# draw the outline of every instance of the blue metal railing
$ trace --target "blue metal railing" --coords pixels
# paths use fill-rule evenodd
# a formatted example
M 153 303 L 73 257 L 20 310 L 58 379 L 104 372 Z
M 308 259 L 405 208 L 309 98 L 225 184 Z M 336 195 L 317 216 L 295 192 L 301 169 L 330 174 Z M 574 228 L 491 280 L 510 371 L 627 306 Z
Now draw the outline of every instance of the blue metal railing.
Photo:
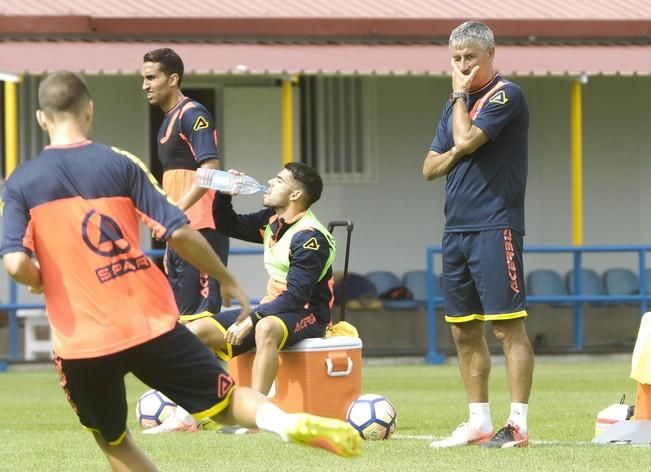
M 572 303 L 574 311 L 574 349 L 578 351 L 582 350 L 584 345 L 584 330 L 583 307 L 586 302 L 639 302 L 640 315 L 644 314 L 647 310 L 651 294 L 647 293 L 646 282 L 646 254 L 651 251 L 651 246 L 529 246 L 524 248 L 524 253 L 573 253 L 573 282 L 576 289 L 576 294 L 553 296 L 527 296 L 527 304 L 538 303 Z M 583 253 L 637 253 L 638 257 L 639 286 L 638 295 L 595 295 L 581 294 L 581 273 Z M 443 305 L 444 300 L 441 294 L 436 293 L 434 256 L 442 253 L 441 247 L 429 246 L 426 250 L 426 257 L 428 277 L 427 285 L 428 297 L 427 307 L 428 313 L 428 349 L 425 362 L 434 364 L 444 362 L 445 356 L 437 351 L 436 332 L 436 308 Z
M 40 308 L 42 309 L 46 306 L 42 303 L 20 303 L 18 300 L 18 290 L 17 285 L 14 281 L 10 279 L 9 288 L 9 302 L 5 304 L 0 304 L 0 310 L 7 310 L 8 314 L 8 327 L 9 341 L 8 358 L 9 362 L 18 360 L 19 335 L 18 331 L 18 320 L 15 312 L 19 309 Z M 231 248 L 229 252 L 229 256 L 238 255 L 259 255 L 263 254 L 263 247 L 252 247 L 250 248 Z M 153 249 L 151 250 L 145 250 L 144 253 L 151 258 L 162 258 L 164 254 L 164 249 Z

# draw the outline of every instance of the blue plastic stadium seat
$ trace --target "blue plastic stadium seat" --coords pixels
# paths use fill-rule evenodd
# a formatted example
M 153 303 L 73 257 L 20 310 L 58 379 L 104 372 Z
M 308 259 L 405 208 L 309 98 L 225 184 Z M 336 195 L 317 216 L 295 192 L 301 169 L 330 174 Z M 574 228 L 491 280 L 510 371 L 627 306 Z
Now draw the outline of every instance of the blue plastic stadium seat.
M 609 295 L 631 295 L 639 293 L 639 280 L 637 275 L 632 270 L 624 268 L 612 268 L 605 271 L 604 275 L 604 279 L 606 291 Z
M 606 289 L 598 274 L 593 269 L 581 269 L 581 293 L 584 295 L 606 295 Z M 567 284 L 567 288 L 570 293 L 577 293 L 574 289 L 574 271 L 570 270 L 565 276 L 565 280 Z
M 560 274 L 552 270 L 546 269 L 537 269 L 530 272 L 527 277 L 527 292 L 531 295 L 551 296 L 562 295 L 567 295 L 567 292 Z
M 593 269 L 583 268 L 581 271 L 581 278 L 582 286 L 581 295 L 605 295 L 607 294 L 601 277 Z M 573 294 L 577 293 L 574 286 L 574 271 L 570 269 L 565 276 L 567 288 L 569 293 Z M 607 302 L 591 302 L 592 305 L 602 305 Z
M 415 270 L 404 273 L 402 281 L 402 285 L 410 291 L 414 298 L 410 300 L 384 300 L 384 305 L 387 309 L 408 310 L 414 310 L 427 305 L 427 272 L 422 270 Z
M 422 306 L 419 302 L 412 299 L 413 300 L 382 300 L 383 305 L 385 309 L 392 310 L 415 310 Z
M 597 295 L 605 295 L 606 291 L 601 279 L 597 273 L 592 269 L 583 268 L 581 271 L 582 290 L 581 291 L 582 294 Z M 566 275 L 566 280 L 568 291 L 573 294 L 576 293 L 574 285 L 574 270 L 569 270 Z
M 388 271 L 372 271 L 366 274 L 366 278 L 374 284 L 377 290 L 378 295 L 381 295 L 394 288 L 403 286 L 403 284 L 395 273 Z M 385 308 L 391 310 L 410 310 L 418 308 L 419 303 L 413 300 L 397 300 L 383 299 L 382 303 Z
M 567 291 L 560 274 L 553 270 L 547 269 L 538 269 L 530 271 L 527 277 L 527 282 L 526 286 L 528 295 L 537 296 L 563 296 L 568 295 Z M 550 305 L 564 306 L 571 305 L 571 302 L 555 302 Z
M 378 295 L 381 295 L 391 289 L 401 286 L 401 282 L 397 275 L 392 272 L 388 271 L 379 270 L 369 272 L 364 276 L 375 285 Z
M 410 290 L 413 295 L 413 300 L 418 302 L 424 306 L 427 302 L 427 271 L 423 270 L 413 270 L 405 273 L 403 277 L 403 285 Z M 437 296 L 441 296 L 441 294 L 437 292 Z

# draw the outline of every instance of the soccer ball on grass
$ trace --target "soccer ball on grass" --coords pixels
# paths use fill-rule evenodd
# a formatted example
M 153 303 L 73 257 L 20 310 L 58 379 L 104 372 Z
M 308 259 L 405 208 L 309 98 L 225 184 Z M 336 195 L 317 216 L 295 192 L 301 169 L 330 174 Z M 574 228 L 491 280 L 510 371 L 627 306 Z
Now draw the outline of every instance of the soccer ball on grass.
M 359 397 L 349 406 L 346 417 L 346 421 L 354 427 L 363 439 L 368 440 L 373 440 L 388 439 L 395 430 L 397 413 L 394 407 L 389 400 L 380 395 L 374 394 L 364 394 Z
M 159 391 L 151 389 L 144 393 L 139 399 L 137 403 L 136 410 L 137 421 L 143 429 L 151 428 L 161 424 L 168 418 L 174 415 L 177 408 L 176 404 Z

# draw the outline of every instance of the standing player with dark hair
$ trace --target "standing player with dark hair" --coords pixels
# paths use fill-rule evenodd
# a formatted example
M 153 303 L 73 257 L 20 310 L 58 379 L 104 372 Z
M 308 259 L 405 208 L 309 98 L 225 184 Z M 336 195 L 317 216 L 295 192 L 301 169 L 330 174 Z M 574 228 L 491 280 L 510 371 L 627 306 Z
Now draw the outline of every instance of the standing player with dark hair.
M 240 301 L 243 313 L 249 313 L 248 299 L 203 237 L 188 225 L 184 213 L 172 204 L 140 160 L 126 151 L 88 141 L 94 107 L 84 81 L 74 73 L 63 71 L 48 75 L 39 85 L 39 107 L 36 119 L 50 137 L 50 144 L 40 155 L 17 168 L 3 187 L 3 234 L 1 251 L 5 269 L 14 280 L 30 287 L 31 292 L 44 292 L 46 308 L 53 335 L 55 359 L 65 394 L 83 426 L 91 431 L 114 471 L 157 469 L 135 444 L 126 428 L 127 410 L 124 377 L 129 371 L 149 386 L 164 393 L 198 419 L 213 418 L 222 423 L 256 427 L 279 434 L 283 439 L 323 448 L 344 456 L 359 455 L 361 439 L 351 426 L 341 421 L 304 414 L 288 415 L 251 388 L 237 387 L 209 350 L 188 329 L 177 323 L 178 313 L 173 294 L 164 276 L 140 250 L 139 216 L 159 238 L 167 241 L 182 257 L 219 281 L 225 304 L 234 298 Z
M 268 393 L 277 374 L 279 363 L 279 351 L 309 337 L 323 337 L 330 322 L 333 300 L 332 263 L 335 257 L 335 241 L 331 234 L 319 221 L 309 207 L 321 197 L 323 185 L 321 177 L 316 170 L 302 163 L 288 163 L 270 182 L 263 199 L 264 210 L 243 216 L 234 212 L 229 195 L 218 195 L 215 204 L 218 231 L 238 239 L 264 244 L 264 264 L 269 276 L 267 294 L 251 315 L 236 309 L 197 319 L 188 324 L 189 328 L 224 360 L 256 348 L 252 371 L 252 388 L 264 394 Z
M 229 239 L 216 231 L 212 213 L 212 203 L 216 192 L 195 186 L 196 169 L 202 167 L 215 169 L 220 167 L 217 145 L 217 135 L 211 115 L 203 105 L 184 96 L 181 90 L 184 68 L 182 60 L 174 50 L 167 48 L 152 50 L 145 54 L 142 72 L 143 78 L 143 88 L 150 104 L 161 108 L 166 115 L 158 133 L 158 157 L 163 167 L 163 188 L 186 214 L 192 228 L 199 230 L 226 265 L 229 251 Z M 217 281 L 188 263 L 172 248 L 168 247 L 166 251 L 165 266 L 181 314 L 191 314 L 206 311 L 220 312 L 222 302 Z
M 452 94 L 442 113 L 437 132 L 423 166 L 423 174 L 429 180 L 446 175 L 445 229 L 443 239 L 443 276 L 446 319 L 450 324 L 458 355 L 459 365 L 469 404 L 469 420 L 461 425 L 446 439 L 432 442 L 431 447 L 438 448 L 482 444 L 487 447 L 523 447 L 528 445 L 527 413 L 533 373 L 533 352 L 524 324 L 526 313 L 522 258 L 524 227 L 524 203 L 527 174 L 528 134 L 529 118 L 527 102 L 521 88 L 495 72 L 492 63 L 495 52 L 493 32 L 484 23 L 469 21 L 454 29 L 449 38 L 452 72 Z M 494 435 L 488 400 L 488 383 L 490 368 L 490 355 L 484 333 L 486 321 L 491 321 L 493 330 L 504 351 L 511 397 L 511 411 L 506 425 Z

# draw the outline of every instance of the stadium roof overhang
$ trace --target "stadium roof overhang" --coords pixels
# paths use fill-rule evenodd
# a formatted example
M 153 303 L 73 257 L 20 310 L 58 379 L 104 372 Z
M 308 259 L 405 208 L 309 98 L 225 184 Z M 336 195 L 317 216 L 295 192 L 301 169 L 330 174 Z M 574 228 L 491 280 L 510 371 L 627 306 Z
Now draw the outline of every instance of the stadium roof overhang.
M 59 69 L 68 69 L 87 74 L 139 74 L 144 52 L 159 47 L 174 47 L 182 57 L 190 74 L 309 75 L 400 75 L 439 76 L 449 74 L 449 50 L 445 44 L 408 43 L 390 44 L 349 43 L 324 44 L 298 43 L 194 42 L 169 43 L 140 41 L 22 40 L 0 41 L 3 72 L 19 75 L 28 74 L 36 75 Z M 537 76 L 620 75 L 651 75 L 651 61 L 642 59 L 651 57 L 651 44 L 510 44 L 498 45 L 494 64 L 504 75 Z

